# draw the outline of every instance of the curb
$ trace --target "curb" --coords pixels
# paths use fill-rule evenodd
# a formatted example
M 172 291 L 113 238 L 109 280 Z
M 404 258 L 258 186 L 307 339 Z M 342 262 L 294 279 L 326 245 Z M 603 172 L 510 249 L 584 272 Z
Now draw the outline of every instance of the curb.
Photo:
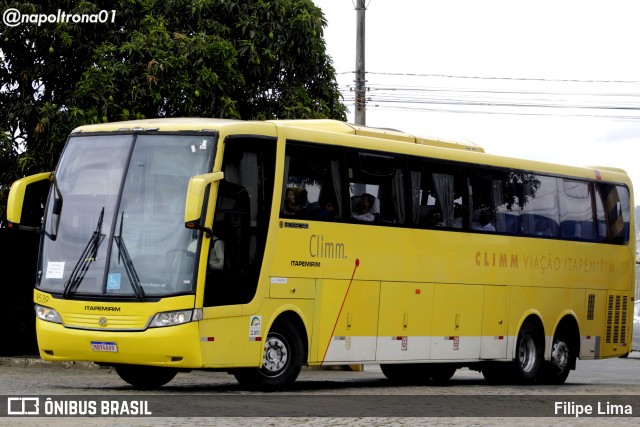
M 54 362 L 46 361 L 34 356 L 16 356 L 14 357 L 0 357 L 0 366 L 17 367 L 42 367 L 62 369 L 78 368 L 89 369 L 100 369 L 101 367 L 91 362 L 76 361 Z

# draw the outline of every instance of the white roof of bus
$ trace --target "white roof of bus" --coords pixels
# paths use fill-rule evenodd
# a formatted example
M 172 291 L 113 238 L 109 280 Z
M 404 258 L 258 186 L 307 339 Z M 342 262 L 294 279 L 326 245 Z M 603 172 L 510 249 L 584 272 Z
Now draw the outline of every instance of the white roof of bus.
M 378 138 L 408 142 L 433 146 L 458 149 L 477 152 L 484 152 L 484 150 L 478 145 L 468 141 L 456 141 L 433 137 L 423 136 L 417 137 L 408 133 L 392 129 L 361 126 L 333 120 L 328 120 L 320 119 L 318 120 L 275 120 L 269 122 L 281 125 L 285 125 L 307 129 L 312 129 L 365 136 L 369 136 Z
M 195 130 L 197 131 L 214 129 L 222 125 L 229 123 L 237 123 L 241 121 L 226 119 L 202 118 L 160 118 L 113 122 L 102 123 L 79 126 L 72 131 L 72 133 L 83 132 L 112 132 L 122 130 L 122 131 L 136 129 L 150 130 L 155 129 L 165 131 L 176 131 Z
M 402 141 L 420 144 L 479 152 L 485 152 L 482 148 L 471 142 L 461 142 L 431 137 L 417 137 L 411 134 L 391 129 L 377 128 L 355 125 L 335 120 L 325 119 L 315 120 L 274 120 L 262 122 L 257 121 L 251 122 L 255 124 L 262 123 L 268 123 L 278 126 L 287 126 L 305 129 L 326 131 L 373 137 L 384 139 Z M 163 118 L 158 119 L 149 119 L 86 125 L 74 129 L 73 133 L 84 132 L 96 132 L 123 131 L 135 129 L 168 131 L 187 130 L 211 130 L 227 124 L 232 124 L 236 125 L 244 122 L 237 120 L 206 118 Z

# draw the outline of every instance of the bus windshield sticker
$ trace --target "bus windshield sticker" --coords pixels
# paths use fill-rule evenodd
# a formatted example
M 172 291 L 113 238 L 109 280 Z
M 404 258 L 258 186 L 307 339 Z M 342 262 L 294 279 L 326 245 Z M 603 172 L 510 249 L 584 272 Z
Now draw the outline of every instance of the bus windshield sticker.
M 45 278 L 50 279 L 62 279 L 63 277 L 65 262 L 53 262 L 51 261 L 47 263 L 47 267 L 46 271 Z
M 122 287 L 120 285 L 121 283 L 121 274 L 119 273 L 111 273 L 108 275 L 107 288 L 109 290 L 118 290 Z

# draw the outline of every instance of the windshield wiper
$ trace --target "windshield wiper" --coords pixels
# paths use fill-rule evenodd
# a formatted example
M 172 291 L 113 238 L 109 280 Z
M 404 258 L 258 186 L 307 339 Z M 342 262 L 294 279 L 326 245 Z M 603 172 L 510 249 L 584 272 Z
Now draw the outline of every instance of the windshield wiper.
M 77 289 L 84 278 L 90 266 L 90 264 L 96 260 L 98 249 L 105 235 L 101 233 L 105 207 L 102 208 L 96 228 L 86 245 L 67 281 L 64 286 L 63 297 L 66 299 L 73 292 Z
M 124 210 L 121 215 L 119 235 L 114 237 L 114 239 L 118 248 L 118 262 L 123 261 L 127 275 L 138 300 L 142 301 L 145 296 L 144 291 L 142 288 L 140 280 L 122 237 L 122 232 L 124 217 Z

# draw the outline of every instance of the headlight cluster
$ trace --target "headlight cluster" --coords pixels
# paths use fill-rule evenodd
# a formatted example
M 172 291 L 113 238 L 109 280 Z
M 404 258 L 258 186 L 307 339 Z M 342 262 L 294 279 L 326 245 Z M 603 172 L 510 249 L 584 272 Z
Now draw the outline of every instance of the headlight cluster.
M 160 327 L 173 326 L 182 324 L 197 320 L 202 320 L 202 309 L 196 309 L 194 310 L 184 310 L 158 313 L 153 317 L 149 325 L 150 328 Z
M 39 319 L 53 323 L 57 323 L 61 324 L 62 320 L 59 314 L 54 309 L 38 305 L 35 305 L 35 309 L 36 315 Z
M 190 310 L 182 310 L 158 313 L 154 315 L 149 324 L 150 328 L 173 326 L 203 319 L 202 318 L 202 309 L 192 309 Z M 45 321 L 62 324 L 62 320 L 61 317 L 57 311 L 51 308 L 39 305 L 35 305 L 35 310 L 37 318 Z

